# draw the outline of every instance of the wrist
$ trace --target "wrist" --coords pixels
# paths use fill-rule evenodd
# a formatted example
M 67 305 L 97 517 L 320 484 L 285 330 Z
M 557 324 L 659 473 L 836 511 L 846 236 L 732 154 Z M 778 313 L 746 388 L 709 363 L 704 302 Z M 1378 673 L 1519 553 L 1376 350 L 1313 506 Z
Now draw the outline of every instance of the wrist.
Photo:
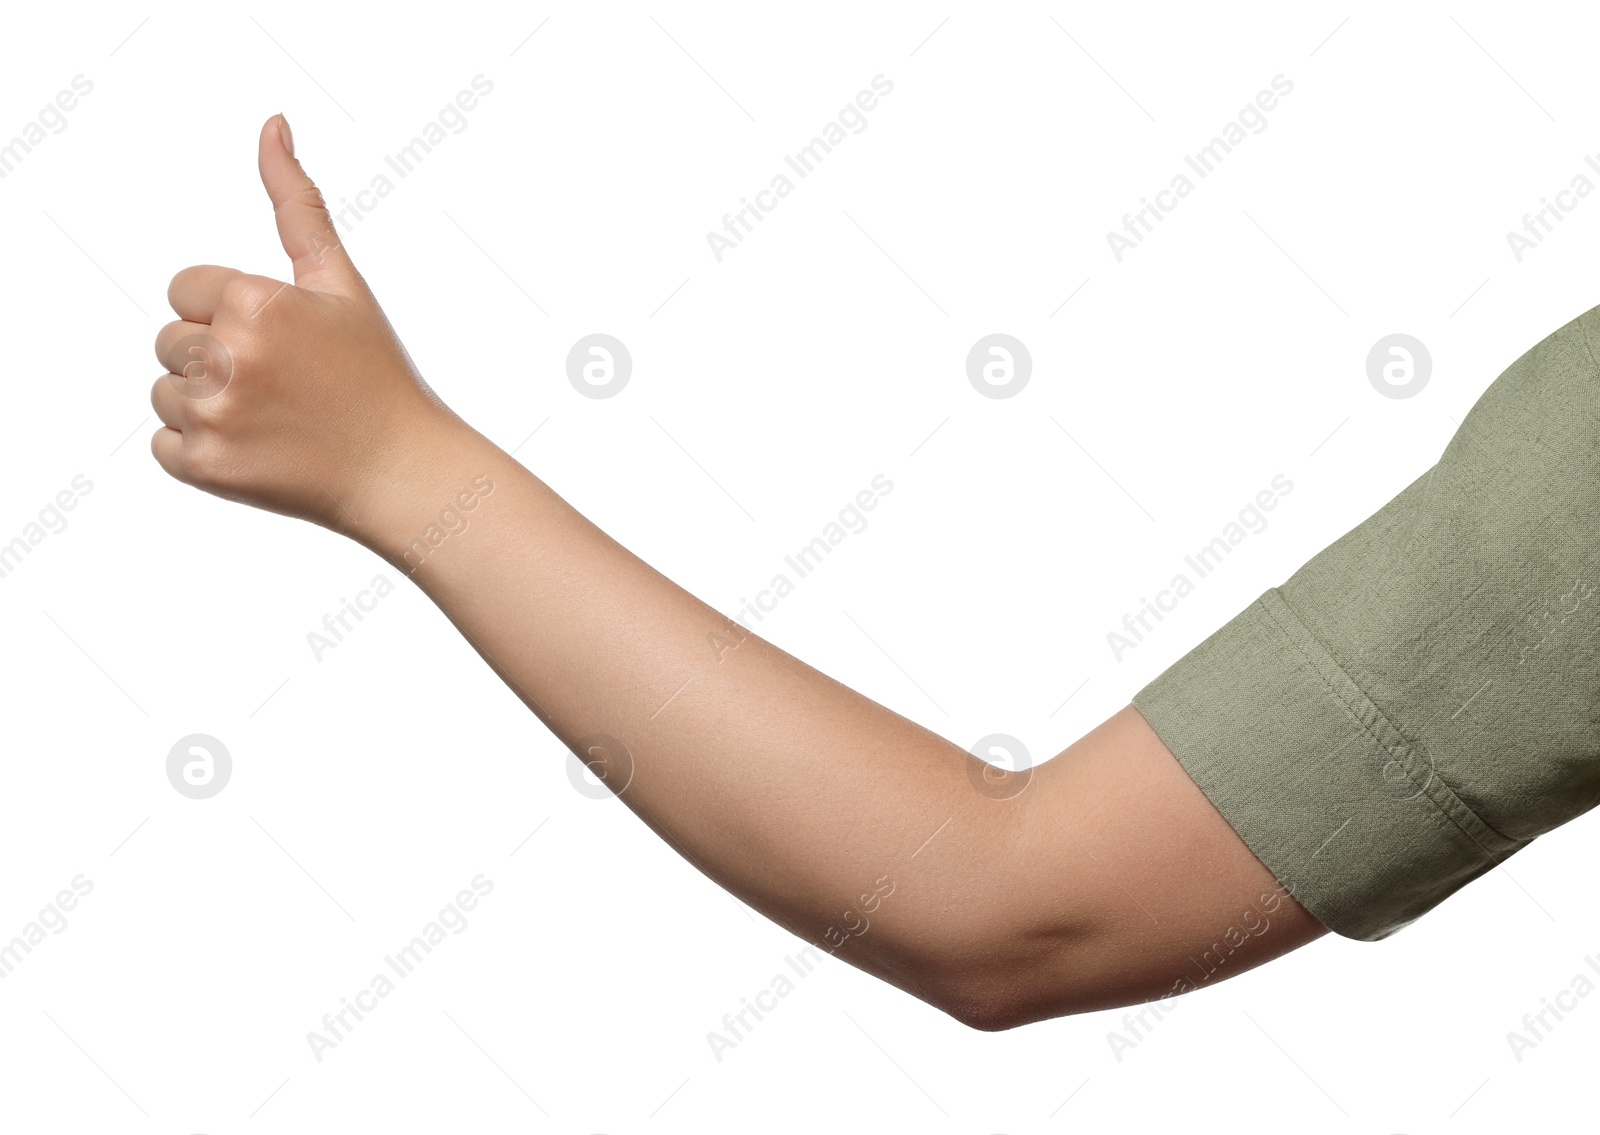
M 503 480 L 505 465 L 511 458 L 453 413 L 420 425 L 403 437 L 394 454 L 370 478 L 366 490 L 356 496 L 353 516 L 344 516 L 341 532 L 410 574 L 446 540 L 464 531 L 498 480 Z

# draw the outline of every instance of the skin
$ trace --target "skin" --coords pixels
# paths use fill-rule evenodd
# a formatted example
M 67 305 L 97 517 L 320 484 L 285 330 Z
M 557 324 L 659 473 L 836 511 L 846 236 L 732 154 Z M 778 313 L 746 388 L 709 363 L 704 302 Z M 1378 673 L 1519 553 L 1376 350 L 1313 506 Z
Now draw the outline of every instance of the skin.
M 422 379 L 339 239 L 320 194 L 295 157 L 287 123 L 275 115 L 260 133 L 259 167 L 295 277 L 292 284 L 216 266 L 188 267 L 173 278 L 168 297 L 179 319 L 159 331 L 156 354 L 170 372 L 155 381 L 151 399 L 163 426 L 150 441 L 154 458 L 177 480 L 228 499 L 308 520 L 355 540 L 410 576 L 526 705 L 668 844 L 713 880 L 797 935 L 979 1029 L 996 1030 L 1067 1014 L 1132 1005 L 1222 981 L 1326 934 L 1251 852 L 1130 704 L 1029 774 L 1002 774 L 959 747 L 823 674 L 708 607 L 610 538 L 536 477 L 447 408 Z M 180 391 L 181 384 L 224 376 L 221 390 Z M 192 335 L 207 335 L 205 354 L 188 350 Z

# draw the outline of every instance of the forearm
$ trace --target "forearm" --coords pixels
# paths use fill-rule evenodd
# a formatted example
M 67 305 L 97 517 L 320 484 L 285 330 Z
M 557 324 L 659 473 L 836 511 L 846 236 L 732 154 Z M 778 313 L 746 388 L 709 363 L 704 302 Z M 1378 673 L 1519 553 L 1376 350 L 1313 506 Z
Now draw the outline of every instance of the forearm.
M 785 927 L 857 965 L 938 1004 L 961 996 L 1010 927 L 1005 876 L 1025 801 L 998 801 L 977 793 L 969 776 L 976 757 L 828 677 L 722 615 L 653 569 L 573 509 L 549 487 L 472 429 L 454 426 L 400 482 L 359 539 L 407 574 L 431 597 L 518 696 L 650 826 L 711 878 Z M 466 527 L 433 547 L 423 534 L 443 535 L 440 513 L 464 502 Z

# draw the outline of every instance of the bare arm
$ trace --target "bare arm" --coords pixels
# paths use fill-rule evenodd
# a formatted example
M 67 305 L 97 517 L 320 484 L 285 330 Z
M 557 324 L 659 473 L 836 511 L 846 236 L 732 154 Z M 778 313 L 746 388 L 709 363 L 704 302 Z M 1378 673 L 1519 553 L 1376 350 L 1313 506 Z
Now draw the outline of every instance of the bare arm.
M 708 607 L 604 534 L 530 473 L 475 433 L 466 431 L 439 446 L 444 456 L 404 498 L 414 517 L 390 523 L 372 546 L 415 580 L 550 729 L 596 768 L 640 817 L 711 878 L 792 931 L 826 948 L 845 940 L 839 956 L 974 1024 L 993 1025 L 1124 1004 L 1168 993 L 1185 974 L 1197 983 L 1220 978 L 1197 959 L 1274 890 L 1274 881 L 1130 706 L 1038 769 L 1019 791 L 981 792 L 983 764 L 961 748 L 828 677 Z M 494 490 L 478 498 L 468 530 L 431 551 L 409 540 L 437 519 L 439 501 L 485 474 Z M 1287 899 L 1262 918 L 1282 923 L 1274 935 L 1252 936 L 1254 950 L 1229 952 L 1228 973 L 1303 942 L 1316 925 Z
M 343 248 L 311 183 L 279 145 L 276 119 L 261 134 L 261 168 L 296 275 L 295 287 L 214 267 L 187 269 L 170 292 L 181 320 L 163 329 L 156 350 L 171 371 L 183 373 L 186 338 L 201 333 L 224 345 L 232 366 L 226 387 L 201 398 L 164 375 L 152 397 L 165 428 L 151 440 L 156 457 L 173 476 L 219 495 L 313 520 L 361 542 L 409 574 L 548 727 L 599 772 L 634 812 L 704 873 L 796 934 L 979 1028 L 1002 1028 L 1053 1016 L 1129 1004 L 1218 981 L 1318 937 L 1325 929 L 1284 893 L 1130 705 L 1036 770 L 1021 792 L 983 792 L 978 758 L 803 663 L 708 607 L 607 536 L 527 470 L 448 410 L 421 381 Z M 441 511 L 471 508 L 471 525 L 459 535 L 436 541 Z

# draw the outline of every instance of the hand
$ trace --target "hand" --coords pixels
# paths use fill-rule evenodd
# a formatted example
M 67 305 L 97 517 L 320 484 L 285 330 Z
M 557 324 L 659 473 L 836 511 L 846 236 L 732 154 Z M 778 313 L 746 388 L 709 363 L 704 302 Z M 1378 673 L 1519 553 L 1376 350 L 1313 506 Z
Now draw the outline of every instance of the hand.
M 279 115 L 266 121 L 259 139 L 259 174 L 273 204 L 282 246 L 292 261 L 294 284 L 212 265 L 185 268 L 173 278 L 167 294 L 179 319 L 161 328 L 155 352 L 170 372 L 155 381 L 150 400 L 164 426 L 150 441 L 156 459 L 171 476 L 215 495 L 308 520 L 366 542 L 372 539 L 391 495 L 455 427 L 465 427 L 423 381 L 341 241 L 317 187 L 295 158 L 288 123 Z

